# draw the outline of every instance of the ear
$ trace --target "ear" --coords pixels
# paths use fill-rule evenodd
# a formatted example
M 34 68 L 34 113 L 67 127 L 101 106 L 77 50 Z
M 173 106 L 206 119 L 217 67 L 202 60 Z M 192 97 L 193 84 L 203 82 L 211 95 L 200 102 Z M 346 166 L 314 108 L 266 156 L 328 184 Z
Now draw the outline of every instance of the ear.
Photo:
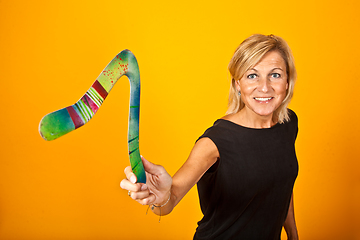
M 288 90 L 288 88 L 289 84 L 287 82 L 286 86 L 286 90 Z
M 236 80 L 235 82 L 236 90 L 238 91 L 242 90 L 240 88 L 240 80 Z

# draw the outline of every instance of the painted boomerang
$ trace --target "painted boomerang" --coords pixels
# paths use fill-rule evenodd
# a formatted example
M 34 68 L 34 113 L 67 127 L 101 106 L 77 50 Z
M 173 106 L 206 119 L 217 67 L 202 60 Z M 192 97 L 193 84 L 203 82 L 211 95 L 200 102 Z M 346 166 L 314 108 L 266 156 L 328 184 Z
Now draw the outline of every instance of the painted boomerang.
M 91 87 L 80 100 L 73 105 L 48 114 L 41 120 L 39 127 L 39 131 L 42 137 L 48 141 L 53 140 L 66 134 L 82 126 L 90 120 L 100 107 L 112 88 L 120 77 L 125 75 L 129 78 L 130 84 L 130 105 L 128 131 L 128 145 L 130 161 L 132 169 L 137 177 L 137 182 L 146 183 L 146 177 L 139 151 L 139 118 L 140 96 L 140 75 L 137 61 L 132 52 L 128 50 L 124 50 L 117 55 L 106 67 Z

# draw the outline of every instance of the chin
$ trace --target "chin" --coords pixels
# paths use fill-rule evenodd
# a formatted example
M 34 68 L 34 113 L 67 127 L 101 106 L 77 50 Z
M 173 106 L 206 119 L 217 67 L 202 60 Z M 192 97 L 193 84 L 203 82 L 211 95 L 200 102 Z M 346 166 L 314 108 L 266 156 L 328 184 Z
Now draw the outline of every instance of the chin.
M 276 109 L 270 109 L 266 110 L 266 109 L 261 110 L 257 110 L 255 109 L 254 111 L 257 115 L 265 117 L 270 116 L 272 116 L 274 113 Z

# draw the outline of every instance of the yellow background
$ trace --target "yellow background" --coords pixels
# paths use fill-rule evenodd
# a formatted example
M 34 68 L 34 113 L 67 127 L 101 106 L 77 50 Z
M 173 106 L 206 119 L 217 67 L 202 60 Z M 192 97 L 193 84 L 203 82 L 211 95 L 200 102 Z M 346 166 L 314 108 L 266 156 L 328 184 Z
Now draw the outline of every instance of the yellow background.
M 229 82 L 227 65 L 237 45 L 253 33 L 276 34 L 287 40 L 293 51 L 298 71 L 298 79 L 293 100 L 290 107 L 297 112 L 299 119 L 299 133 L 296 145 L 300 169 L 294 191 L 296 218 L 301 239 L 360 239 L 359 114 L 359 81 L 360 5 L 358 0 L 330 1 L 264 1 L 201 1 L 187 0 L 171 2 L 162 0 L 148 1 L 40 1 L 0 0 L 0 84 L 1 94 L 0 129 L 0 239 L 191 239 L 201 215 L 195 187 L 188 194 L 170 215 L 162 218 L 159 225 L 158 217 L 151 213 L 145 216 L 146 208 L 130 200 L 126 191 L 120 189 L 119 183 L 124 176 L 123 170 L 129 163 L 127 152 L 127 127 L 129 86 L 127 77 L 120 79 L 95 117 L 85 126 L 52 142 L 45 142 L 38 133 L 38 125 L 43 115 L 75 103 L 93 83 L 102 70 L 117 53 L 128 47 L 139 61 L 142 83 L 140 141 L 141 154 L 151 161 L 164 165 L 171 175 L 182 165 L 198 136 L 226 111 Z

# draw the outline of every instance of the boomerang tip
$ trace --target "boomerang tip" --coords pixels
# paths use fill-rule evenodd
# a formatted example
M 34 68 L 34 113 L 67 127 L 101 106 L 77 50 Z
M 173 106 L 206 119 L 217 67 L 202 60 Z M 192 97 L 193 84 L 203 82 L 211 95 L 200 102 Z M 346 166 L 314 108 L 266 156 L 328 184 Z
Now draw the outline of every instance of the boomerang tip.
M 54 140 L 76 129 L 75 128 L 75 127 L 68 112 L 67 112 L 66 108 L 65 108 L 45 115 L 41 120 L 39 126 L 39 132 L 41 136 L 44 140 L 49 141 Z

